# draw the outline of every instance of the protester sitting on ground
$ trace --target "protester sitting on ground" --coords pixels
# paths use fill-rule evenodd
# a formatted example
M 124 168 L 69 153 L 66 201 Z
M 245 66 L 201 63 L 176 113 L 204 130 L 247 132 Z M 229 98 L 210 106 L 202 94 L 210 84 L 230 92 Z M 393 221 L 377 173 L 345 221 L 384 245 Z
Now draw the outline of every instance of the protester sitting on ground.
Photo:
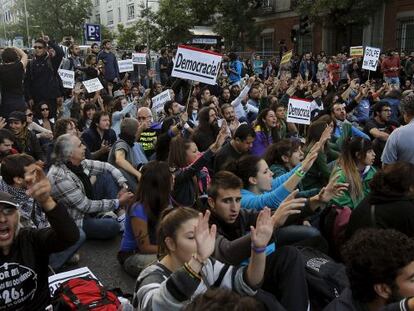
M 27 194 L 31 197 L 43 208 L 51 227 L 43 229 L 20 228 L 20 214 L 18 210 L 18 204 L 9 193 L 0 192 L 0 261 L 2 265 L 2 275 L 8 277 L 3 279 L 2 293 L 9 293 L 8 299 L 4 299 L 2 306 L 8 310 L 47 310 L 51 301 L 48 280 L 48 274 L 49 254 L 59 252 L 74 244 L 79 238 L 79 232 L 72 218 L 68 215 L 67 211 L 60 203 L 56 203 L 51 196 L 51 185 L 40 167 L 32 163 L 25 171 L 25 181 L 27 185 Z
M 200 110 L 198 114 L 199 118 L 199 124 L 194 130 L 192 137 L 192 139 L 197 146 L 198 150 L 202 152 L 206 151 L 215 141 L 220 129 L 217 122 L 218 118 L 217 116 L 217 112 L 215 108 L 205 107 Z
M 32 110 L 28 108 L 25 112 L 26 116 L 27 128 L 31 131 L 35 133 L 37 138 L 40 140 L 45 139 L 49 141 L 51 141 L 53 137 L 53 132 L 50 130 L 45 128 L 39 124 L 35 122 L 34 121 L 34 115 Z
M 339 177 L 338 181 L 342 183 L 348 183 L 349 187 L 348 190 L 344 191 L 343 195 L 332 200 L 332 204 L 342 207 L 348 207 L 353 210 L 368 194 L 370 190 L 369 184 L 373 177 L 376 171 L 372 165 L 375 158 L 375 153 L 372 147 L 371 141 L 358 137 L 354 138 L 350 138 L 344 142 L 341 154 L 335 167 L 332 172 L 332 176 L 338 175 Z
M 157 139 L 160 129 L 161 125 L 158 123 L 153 121 L 152 111 L 147 107 L 140 107 L 137 112 L 137 118 L 139 125 L 137 136 L 137 141 L 142 147 L 148 160 L 151 159 L 155 151 L 155 147 Z
M 393 230 L 375 229 L 365 229 L 357 232 L 345 245 L 342 252 L 343 259 L 347 268 L 347 274 L 349 278 L 351 287 L 343 291 L 340 296 L 329 304 L 323 311 L 353 311 L 357 310 L 388 311 L 414 310 L 414 297 L 414 290 L 412 284 L 412 279 L 414 272 L 414 243 L 412 239 L 401 233 Z
M 255 129 L 256 134 L 255 138 L 251 152 L 254 155 L 262 157 L 266 151 L 266 148 L 272 144 L 277 142 L 280 138 L 276 127 L 276 119 L 275 112 L 267 107 L 259 113 L 256 124 Z
M 139 165 L 142 164 L 136 156 L 134 150 L 133 151 L 137 131 L 138 129 L 138 121 L 132 118 L 127 118 L 121 121 L 120 131 L 119 138 L 113 145 L 109 153 L 108 162 L 120 170 L 124 177 L 126 178 L 128 186 L 131 188 L 131 191 L 136 192 L 138 183 L 141 177 L 141 173 L 138 169 Z
M 245 124 L 241 124 L 236 130 L 232 138 L 228 143 L 224 144 L 222 148 L 216 153 L 214 160 L 214 171 L 217 172 L 225 168 L 230 162 L 238 160 L 242 156 L 249 153 L 253 145 L 256 133 L 249 125 Z
M 91 214 L 118 210 L 126 205 L 133 196 L 128 190 L 127 181 L 119 170 L 105 162 L 85 160 L 85 147 L 81 142 L 78 137 L 70 134 L 64 134 L 57 139 L 55 145 L 52 159 L 54 163 L 47 174 L 52 186 L 52 195 L 58 202 L 66 207 L 79 228 L 84 230 L 87 238 L 92 239 L 109 239 L 114 237 L 119 233 L 120 227 L 116 219 L 110 218 L 95 218 Z M 119 194 L 118 199 L 114 198 L 95 200 L 93 188 L 89 177 L 109 171 L 120 187 L 124 189 Z
M 211 162 L 214 155 L 219 151 L 228 135 L 226 123 L 221 129 L 214 143 L 203 153 L 199 153 L 197 146 L 193 141 L 177 136 L 171 140 L 168 161 L 170 168 L 174 175 L 174 187 L 172 193 L 173 204 L 177 206 L 184 206 L 191 207 L 198 203 L 206 203 L 207 193 L 207 189 L 210 179 L 209 171 L 207 167 Z
M 13 134 L 10 130 L 2 128 L 0 130 L 0 161 L 7 156 L 11 154 L 15 154 L 19 152 L 14 148 L 14 141 L 15 139 Z
M 410 237 L 414 237 L 414 204 L 412 197 L 414 186 L 414 164 L 406 162 L 396 162 L 385 167 L 384 169 L 377 172 L 370 183 L 371 192 L 353 211 L 346 229 L 346 239 L 350 238 L 358 229 L 371 227 L 386 229 L 393 229 L 401 232 Z
M 128 102 L 125 96 L 121 96 L 117 98 L 116 98 L 114 107 L 112 110 L 112 124 L 111 128 L 115 131 L 116 135 L 118 136 L 120 132 L 120 125 L 122 121 L 125 117 L 130 117 L 134 115 L 134 112 L 135 106 L 133 102 L 129 103 Z
M 252 232 L 251 255 L 248 266 L 235 267 L 226 265 L 210 257 L 214 252 L 216 236 L 216 226 L 209 226 L 210 211 L 206 211 L 204 215 L 197 213 L 194 209 L 181 207 L 164 210 L 159 227 L 158 240 L 160 247 L 160 261 L 142 271 L 137 281 L 133 302 L 133 307 L 142 310 L 180 310 L 196 296 L 205 292 L 211 287 L 222 287 L 231 289 L 242 295 L 254 296 L 262 281 L 266 266 L 266 256 L 262 250 L 270 240 L 273 231 L 269 208 L 261 211 L 255 227 L 251 227 Z
M 91 153 L 91 159 L 105 162 L 108 160 L 108 156 L 111 146 L 115 143 L 116 139 L 116 134 L 113 129 L 110 128 L 110 117 L 109 113 L 101 111 L 97 111 L 94 115 L 92 119 L 92 123 L 88 129 L 82 133 L 82 140 L 85 144 L 88 149 Z
M 10 129 L 13 133 L 15 137 L 15 146 L 20 153 L 24 152 L 32 156 L 37 160 L 44 161 L 44 155 L 41 148 L 39 141 L 34 133 L 27 128 L 26 116 L 24 112 L 14 111 L 9 115 L 8 124 Z
M 78 123 L 80 132 L 84 132 L 85 131 L 91 126 L 93 117 L 96 112 L 97 109 L 95 104 L 93 103 L 85 103 L 85 104 L 82 109 L 82 116 Z
M 137 190 L 135 199 L 136 203 L 126 209 L 125 229 L 121 243 L 118 259 L 126 272 L 136 278 L 143 268 L 157 259 L 158 246 L 156 232 L 156 228 L 159 222 L 162 211 L 170 206 L 170 194 L 173 184 L 172 176 L 169 170 L 168 164 L 165 162 L 151 161 L 142 168 L 142 177 Z

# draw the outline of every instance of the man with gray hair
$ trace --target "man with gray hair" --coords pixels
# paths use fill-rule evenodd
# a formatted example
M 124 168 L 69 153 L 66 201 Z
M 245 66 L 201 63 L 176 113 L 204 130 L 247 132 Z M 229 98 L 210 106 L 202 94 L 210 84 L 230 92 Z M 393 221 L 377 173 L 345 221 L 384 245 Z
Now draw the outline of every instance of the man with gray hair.
M 393 131 L 389 137 L 386 143 L 381 159 L 384 165 L 390 164 L 394 163 L 398 161 L 404 161 L 409 162 L 414 164 L 414 94 L 410 94 L 405 97 L 401 102 L 400 108 L 404 118 L 404 120 L 407 124 Z
M 142 146 L 146 156 L 148 160 L 151 160 L 151 156 L 153 156 L 157 139 L 159 133 L 161 128 L 161 124 L 157 122 L 153 122 L 153 118 L 151 110 L 147 107 L 140 107 L 137 112 L 137 119 L 139 125 L 137 135 L 137 140 Z
M 70 134 L 64 134 L 57 139 L 54 148 L 54 152 L 52 158 L 54 163 L 49 170 L 48 177 L 52 186 L 52 196 L 56 201 L 65 206 L 79 228 L 85 232 L 86 238 L 93 239 L 108 239 L 114 237 L 119 233 L 120 227 L 116 219 L 108 218 L 95 218 L 91 214 L 113 211 L 117 210 L 126 204 L 133 197 L 132 193 L 128 191 L 127 181 L 119 170 L 110 164 L 104 162 L 88 160 L 85 159 L 85 150 L 86 148 L 78 137 Z M 90 178 L 106 171 L 110 172 L 117 182 L 119 186 L 123 188 L 120 192 L 117 199 L 109 199 L 95 200 L 93 189 Z

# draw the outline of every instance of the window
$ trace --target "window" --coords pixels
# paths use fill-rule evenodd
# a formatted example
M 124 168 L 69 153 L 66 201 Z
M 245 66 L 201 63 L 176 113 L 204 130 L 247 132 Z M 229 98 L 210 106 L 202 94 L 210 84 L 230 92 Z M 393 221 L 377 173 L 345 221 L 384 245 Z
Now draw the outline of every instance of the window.
M 266 34 L 262 35 L 261 40 L 261 48 L 262 52 L 269 52 L 273 50 L 273 33 L 268 33 L 270 34 Z
M 414 17 L 407 17 L 409 18 L 401 19 L 399 22 L 399 26 L 397 30 L 397 39 L 398 47 L 403 51 L 409 52 L 414 51 Z
M 100 24 L 100 14 L 96 14 L 95 19 L 96 23 Z
M 121 22 L 121 9 L 122 8 L 118 7 L 118 22 Z
M 131 20 L 135 18 L 135 9 L 134 4 L 129 4 L 127 8 L 128 14 L 128 20 Z
M 107 12 L 107 23 L 108 25 L 112 25 L 114 23 L 113 14 L 113 10 L 111 10 Z

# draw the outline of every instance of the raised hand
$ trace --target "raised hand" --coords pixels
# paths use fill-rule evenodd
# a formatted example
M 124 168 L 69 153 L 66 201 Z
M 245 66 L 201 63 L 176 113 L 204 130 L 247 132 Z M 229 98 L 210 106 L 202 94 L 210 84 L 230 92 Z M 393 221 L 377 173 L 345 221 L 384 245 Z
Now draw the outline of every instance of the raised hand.
M 318 195 L 319 196 L 319 200 L 324 203 L 327 203 L 334 198 L 342 196 L 344 192 L 348 189 L 349 185 L 348 183 L 338 183 L 339 175 L 334 176 L 336 177 L 331 178 L 327 186 L 321 189 Z
M 199 215 L 197 224 L 194 229 L 194 233 L 197 247 L 197 254 L 202 261 L 206 260 L 213 254 L 215 247 L 216 232 L 217 230 L 216 225 L 212 225 L 210 229 L 209 222 L 210 212 L 211 211 L 207 210 L 204 215 L 200 212 Z
M 51 185 L 49 181 L 41 167 L 36 163 L 34 163 L 24 168 L 25 171 L 24 176 L 27 187 L 26 194 L 30 196 L 40 204 L 45 210 L 49 210 L 55 206 L 55 202 L 53 200 L 51 196 Z
M 326 143 L 328 139 L 330 139 L 332 134 L 333 128 L 331 125 L 327 125 L 327 126 L 323 132 L 319 140 L 319 142 L 321 145 L 321 147 Z
M 272 236 L 273 230 L 274 228 L 271 216 L 271 212 L 269 208 L 265 207 L 259 214 L 256 221 L 256 228 L 252 226 L 250 227 L 251 231 L 251 239 L 252 243 L 255 248 L 261 248 L 266 247 Z
M 2 117 L 0 117 L 0 129 L 4 128 L 7 124 L 6 119 Z
M 295 199 L 296 196 L 299 191 L 295 190 L 287 197 L 281 203 L 274 213 L 271 218 L 274 227 L 277 228 L 283 226 L 287 218 L 291 215 L 298 214 L 302 213 L 301 212 L 300 208 L 304 207 L 306 202 L 306 198 L 301 198 Z
M 319 142 L 318 142 L 314 144 L 305 158 L 302 163 L 302 167 L 305 172 L 306 172 L 310 169 L 317 158 L 321 147 L 321 143 Z

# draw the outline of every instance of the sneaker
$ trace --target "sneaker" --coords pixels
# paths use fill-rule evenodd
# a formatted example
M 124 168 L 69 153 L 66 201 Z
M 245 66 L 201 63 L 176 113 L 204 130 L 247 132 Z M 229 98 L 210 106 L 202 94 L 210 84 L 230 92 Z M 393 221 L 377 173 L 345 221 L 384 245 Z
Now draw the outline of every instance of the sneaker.
M 80 255 L 79 253 L 75 253 L 66 263 L 66 265 L 77 265 L 79 263 L 80 259 Z
M 125 221 L 126 217 L 124 212 L 122 215 L 121 213 L 121 215 L 117 217 L 117 220 L 120 226 L 120 232 L 124 232 L 125 226 Z

